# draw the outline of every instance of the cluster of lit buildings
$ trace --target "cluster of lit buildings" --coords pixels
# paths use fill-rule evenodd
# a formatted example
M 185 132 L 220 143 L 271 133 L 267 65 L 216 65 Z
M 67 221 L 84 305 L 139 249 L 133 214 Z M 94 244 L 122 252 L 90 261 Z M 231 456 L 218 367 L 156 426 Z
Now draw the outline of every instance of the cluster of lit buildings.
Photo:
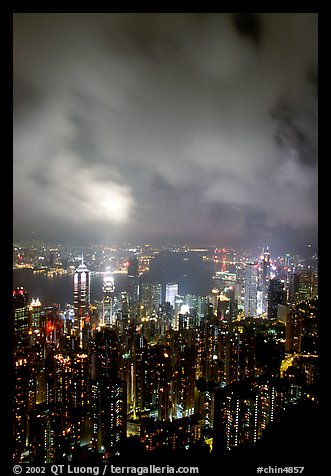
M 39 463 L 71 461 L 82 446 L 106 459 L 122 453 L 127 438 L 137 437 L 147 453 L 162 447 L 172 450 L 188 448 L 198 442 L 205 442 L 213 452 L 225 452 L 236 446 L 255 443 L 278 414 L 295 402 L 308 398 L 318 404 L 318 393 L 315 388 L 319 378 L 318 347 L 317 269 L 294 269 L 289 261 L 276 266 L 271 262 L 269 249 L 256 261 L 247 260 L 231 272 L 224 265 L 214 275 L 214 288 L 208 296 L 180 295 L 178 283 L 167 283 L 164 300 L 160 283 L 141 282 L 139 255 L 134 253 L 127 262 L 127 291 L 116 295 L 114 277 L 109 274 L 104 274 L 102 302 L 97 307 L 90 300 L 90 270 L 82 258 L 73 275 L 73 306 L 70 312 L 61 312 L 59 306 L 43 306 L 35 296 L 31 301 L 27 290 L 20 287 L 13 290 L 13 363 L 15 375 L 13 421 L 14 461 Z

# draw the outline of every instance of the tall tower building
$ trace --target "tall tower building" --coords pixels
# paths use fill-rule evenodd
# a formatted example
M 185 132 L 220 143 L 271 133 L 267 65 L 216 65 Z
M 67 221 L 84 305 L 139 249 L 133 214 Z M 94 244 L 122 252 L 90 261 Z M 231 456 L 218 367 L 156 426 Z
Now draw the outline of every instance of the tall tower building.
M 317 274 L 314 270 L 308 269 L 310 270 L 304 270 L 292 273 L 290 277 L 289 294 L 289 299 L 291 303 L 298 302 L 313 298 L 318 295 L 318 281 Z
M 263 256 L 262 276 L 264 284 L 265 283 L 269 283 L 268 282 L 270 278 L 270 254 L 268 245 L 264 251 Z
M 284 305 L 286 303 L 284 286 L 284 282 L 278 279 L 274 278 L 275 279 L 270 280 L 268 296 L 268 319 L 277 319 L 277 314 L 278 304 Z
M 39 330 L 41 326 L 41 303 L 38 297 L 37 299 L 32 299 L 32 300 L 29 306 L 30 320 L 30 324 L 29 324 L 32 331 L 37 330 Z
M 141 302 L 144 306 L 147 314 L 149 315 L 153 313 L 157 314 L 159 307 L 161 303 L 161 283 L 142 283 Z
M 179 353 L 177 361 L 176 370 L 177 377 L 175 383 L 176 392 L 175 399 L 176 404 L 173 410 L 177 411 L 177 417 L 188 416 L 194 414 L 194 394 L 195 386 L 196 364 L 196 352 L 192 348 L 184 347 L 183 351 Z
M 174 283 L 167 283 L 166 286 L 166 291 L 165 302 L 169 302 L 173 307 L 175 303 L 175 298 L 178 294 L 178 284 Z
M 74 275 L 74 331 L 75 335 L 79 340 L 79 344 L 82 348 L 83 338 L 83 329 L 85 321 L 89 313 L 90 297 L 90 273 L 87 267 L 83 262 L 83 256 L 82 258 L 82 262 L 77 268 Z
M 20 337 L 24 337 L 28 331 L 29 327 L 29 322 L 28 299 L 28 295 L 27 291 L 25 291 L 23 287 L 17 287 L 13 292 L 13 319 L 14 333 L 15 339 Z
M 270 254 L 268 246 L 264 250 L 261 257 L 260 268 L 260 274 L 258 296 L 258 313 L 260 314 L 266 312 L 268 307 L 268 298 L 270 275 Z
M 297 294 L 298 300 L 301 301 L 314 298 L 318 294 L 317 289 L 317 282 L 318 284 L 316 273 L 314 270 L 303 270 L 298 273 L 299 277 L 298 289 Z
M 28 433 L 27 416 L 29 408 L 29 392 L 30 370 L 26 356 L 24 355 L 18 355 L 14 360 L 14 379 L 13 406 L 14 410 L 13 417 L 13 441 L 14 457 L 16 461 L 21 461 L 21 456 L 26 447 L 26 440 Z
M 223 323 L 221 330 L 219 339 L 220 341 L 219 352 L 220 368 L 219 381 L 221 386 L 228 385 L 238 380 L 240 376 L 240 351 L 241 341 L 240 334 L 234 330 L 231 324 L 227 323 Z
M 153 363 L 152 363 L 150 350 L 146 338 L 140 334 L 136 333 L 132 354 L 133 358 L 132 379 L 133 389 L 132 387 L 133 400 L 134 418 L 136 418 L 136 414 L 138 414 L 151 406 L 152 402 L 152 385 Z
M 245 279 L 244 286 L 245 284 L 244 305 L 244 313 L 246 317 L 255 317 L 257 313 L 257 302 L 258 280 L 258 267 L 257 263 L 246 263 L 245 275 Z
M 139 262 L 137 257 L 135 256 L 131 256 L 129 260 L 128 269 L 128 276 L 129 298 L 130 304 L 133 303 L 131 304 L 137 305 L 139 297 Z
M 105 452 L 106 456 L 114 455 L 119 444 L 126 433 L 126 383 L 121 382 L 118 377 L 119 366 L 118 349 L 118 339 L 116 333 L 111 329 L 105 328 L 101 331 L 96 333 L 95 346 L 95 364 L 94 375 L 92 381 L 92 418 L 93 422 L 92 441 L 93 446 L 97 451 Z
M 114 278 L 107 274 L 104 278 L 102 287 L 103 293 L 103 301 L 102 303 L 103 307 L 102 318 L 103 324 L 108 327 L 113 324 L 113 295 L 115 287 L 114 282 Z
M 302 315 L 296 312 L 292 309 L 287 313 L 286 320 L 286 332 L 285 353 L 300 353 L 301 351 L 302 338 L 303 322 Z
M 237 446 L 245 445 L 255 443 L 262 435 L 267 426 L 274 420 L 274 414 L 277 408 L 277 398 L 282 398 L 274 383 L 269 381 L 259 382 L 255 380 L 248 382 L 236 382 L 224 388 L 217 389 L 215 393 L 214 433 L 213 449 L 216 455 L 219 451 L 229 450 Z

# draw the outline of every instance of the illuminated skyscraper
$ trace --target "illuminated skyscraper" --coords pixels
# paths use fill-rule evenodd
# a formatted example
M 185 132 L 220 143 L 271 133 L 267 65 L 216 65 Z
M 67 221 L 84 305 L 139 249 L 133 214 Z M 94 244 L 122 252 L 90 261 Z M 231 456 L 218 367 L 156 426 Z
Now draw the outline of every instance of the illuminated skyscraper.
M 301 314 L 297 313 L 293 310 L 292 310 L 287 313 L 286 320 L 286 334 L 285 353 L 300 353 L 301 349 L 302 333 L 302 326 L 303 326 Z
M 14 375 L 15 379 L 13 397 L 14 409 L 15 409 L 13 425 L 14 449 L 14 457 L 16 461 L 22 461 L 21 456 L 26 446 L 26 438 L 28 433 L 27 418 L 29 403 L 29 385 L 30 375 L 28 362 L 26 356 L 24 355 L 18 355 L 14 360 Z
M 85 442 L 90 440 L 91 435 L 87 435 L 86 427 L 88 420 L 89 396 L 89 360 L 88 355 L 80 352 L 71 351 L 67 353 L 50 354 L 47 359 L 47 373 L 46 377 L 47 387 L 47 391 L 46 400 L 48 405 L 56 405 L 61 415 L 62 429 L 72 449 L 78 447 Z
M 126 383 L 121 382 L 118 377 L 119 366 L 118 351 L 118 339 L 116 333 L 111 329 L 105 328 L 101 331 L 96 333 L 95 346 L 95 363 L 94 374 L 92 380 L 92 418 L 93 422 L 92 439 L 92 444 L 95 449 L 106 454 L 106 456 L 114 455 L 118 445 L 126 433 Z
M 152 401 L 152 372 L 154 363 L 152 362 L 150 350 L 146 338 L 139 334 L 136 335 L 132 353 L 133 358 L 132 379 L 132 387 L 134 416 L 142 412 L 147 408 L 150 408 Z
M 144 305 L 146 313 L 149 315 L 153 313 L 157 314 L 159 307 L 161 303 L 161 284 L 157 283 L 143 283 L 142 286 L 141 299 L 141 303 Z
M 274 414 L 277 407 L 276 397 L 281 401 L 283 397 L 280 391 L 278 391 L 274 384 L 266 380 L 262 381 L 256 381 L 252 380 L 233 383 L 224 388 L 216 390 L 215 395 L 214 430 L 214 443 L 213 448 L 216 453 L 225 449 L 228 450 L 238 446 L 255 443 L 262 435 L 267 426 L 274 420 Z
M 267 284 L 270 278 L 270 254 L 268 245 L 264 251 L 263 258 L 262 274 L 263 282 Z
M 298 272 L 293 272 L 290 277 L 289 295 L 289 299 L 291 303 L 298 302 L 313 298 L 318 295 L 318 282 L 317 273 L 313 270 L 310 269 L 306 270 L 302 270 Z
M 174 283 L 167 283 L 166 286 L 166 293 L 165 302 L 169 302 L 173 307 L 175 303 L 175 298 L 178 294 L 178 284 Z
M 63 444 L 63 438 L 61 428 L 61 414 L 58 407 L 54 405 L 39 404 L 37 409 L 29 413 L 29 429 L 30 429 L 28 437 L 29 445 L 29 457 L 32 464 L 54 463 L 56 457 L 58 457 L 57 451 L 60 445 Z
M 194 392 L 195 386 L 196 364 L 196 354 L 195 350 L 185 346 L 182 352 L 177 352 L 176 357 L 177 361 L 175 374 L 176 376 L 174 384 L 175 392 L 173 403 L 173 414 L 177 417 L 188 416 L 194 414 Z
M 114 279 L 112 276 L 106 275 L 103 281 L 103 314 L 102 316 L 103 324 L 110 327 L 113 323 L 113 295 L 115 287 L 114 284 Z
M 220 369 L 219 379 L 221 386 L 228 385 L 238 380 L 240 373 L 240 349 L 241 341 L 239 332 L 235 331 L 230 323 L 223 323 L 221 330 L 219 355 L 220 359 Z
M 30 324 L 31 330 L 39 330 L 41 326 L 41 304 L 39 298 L 35 298 L 37 299 L 32 299 L 32 300 L 29 307 L 30 319 Z
M 266 312 L 268 307 L 268 296 L 270 276 L 270 254 L 268 246 L 264 249 L 263 256 L 262 254 L 261 259 L 259 271 L 260 271 L 259 275 L 258 296 L 257 313 L 260 314 Z
M 257 313 L 257 300 L 258 272 L 258 268 L 257 263 L 246 263 L 245 276 L 245 281 L 244 286 L 245 284 L 244 307 L 244 313 L 246 317 L 255 317 Z
M 28 293 L 21 287 L 17 287 L 13 292 L 13 317 L 14 333 L 15 337 L 23 337 L 28 332 L 29 324 L 28 301 Z
M 275 279 L 270 280 L 268 296 L 268 319 L 276 319 L 277 317 L 278 304 L 284 305 L 286 303 L 286 299 L 284 287 L 284 282 L 278 279 L 274 278 Z
M 317 289 L 318 285 L 316 271 L 309 269 L 307 270 L 303 270 L 298 273 L 299 280 L 298 284 L 297 297 L 298 301 L 302 301 L 308 299 L 315 298 L 318 293 Z
M 139 296 L 139 262 L 137 257 L 135 256 L 131 256 L 129 260 L 128 270 L 129 292 L 129 300 L 130 304 L 132 304 L 137 305 Z
M 90 274 L 88 268 L 84 265 L 82 256 L 82 262 L 77 268 L 74 275 L 74 332 L 76 336 L 79 340 L 80 347 L 82 347 L 83 339 L 82 335 L 84 323 L 87 317 L 89 312 L 90 298 Z

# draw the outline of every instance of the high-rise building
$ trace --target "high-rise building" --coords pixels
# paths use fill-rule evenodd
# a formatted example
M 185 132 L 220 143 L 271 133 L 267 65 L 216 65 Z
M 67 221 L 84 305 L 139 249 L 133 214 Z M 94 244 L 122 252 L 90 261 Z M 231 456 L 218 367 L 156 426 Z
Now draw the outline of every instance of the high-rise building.
M 225 323 L 222 326 L 220 336 L 220 347 L 219 358 L 220 364 L 218 380 L 221 386 L 228 385 L 238 380 L 240 375 L 240 349 L 241 341 L 239 332 L 233 329 L 231 324 Z
M 92 419 L 93 423 L 92 436 L 92 444 L 94 449 L 109 456 L 114 455 L 119 443 L 126 433 L 126 383 L 121 382 L 118 377 L 119 368 L 118 347 L 118 339 L 116 334 L 112 329 L 104 328 L 96 333 L 95 340 L 94 363 L 92 383 Z
M 169 420 L 170 410 L 170 388 L 169 384 L 159 388 L 158 393 L 158 420 L 166 421 Z
M 258 287 L 257 300 L 258 300 L 257 307 L 257 313 L 261 314 L 267 311 L 268 305 L 268 296 L 270 276 L 271 267 L 270 262 L 270 254 L 268 246 L 264 250 L 261 259 L 259 269 Z
M 298 302 L 313 298 L 318 295 L 318 282 L 317 275 L 316 271 L 311 269 L 307 270 L 304 270 L 293 272 L 290 277 L 289 297 L 290 303 Z
M 198 322 L 200 322 L 207 316 L 209 303 L 209 298 L 206 296 L 200 297 L 202 296 L 198 296 L 197 307 L 197 314 Z
M 88 355 L 79 351 L 73 351 L 70 349 L 67 353 L 56 353 L 52 352 L 46 357 L 45 366 L 47 367 L 46 384 L 46 403 L 51 405 L 56 404 L 61 412 L 63 425 L 68 431 L 71 445 L 78 447 L 81 443 L 81 437 L 83 430 L 83 425 L 85 414 L 88 408 L 90 399 L 89 390 L 90 386 L 89 371 L 89 360 Z
M 290 312 L 290 306 L 286 304 L 278 304 L 277 307 L 277 319 L 278 321 L 283 323 L 286 327 L 287 317 L 287 316 Z
M 222 293 L 218 296 L 217 305 L 217 317 L 221 320 L 227 320 L 227 321 L 231 320 L 230 313 L 230 298 L 223 293 Z
M 133 365 L 131 370 L 132 372 L 132 395 L 134 416 L 138 415 L 151 407 L 153 395 L 153 386 L 152 382 L 153 362 L 152 362 L 150 349 L 146 338 L 138 333 L 135 337 L 134 344 L 132 348 L 132 360 Z
M 270 254 L 268 246 L 267 246 L 263 254 L 263 258 L 262 273 L 263 283 L 266 284 L 269 282 L 270 276 Z
M 221 291 L 221 292 L 225 290 L 224 289 L 228 287 L 237 285 L 237 278 L 236 273 L 232 273 L 228 271 L 216 271 L 212 277 L 214 280 L 215 287 Z
M 218 386 L 213 380 L 208 382 L 203 378 L 199 378 L 201 379 L 197 380 L 195 392 L 195 415 L 200 415 L 203 419 L 205 431 L 213 428 L 214 418 L 215 391 Z
M 308 269 L 310 270 L 303 270 L 298 273 L 298 284 L 297 297 L 298 301 L 308 300 L 314 298 L 318 294 L 317 287 L 317 276 L 314 270 Z
M 188 416 L 194 414 L 194 393 L 195 387 L 196 365 L 196 353 L 194 349 L 187 347 L 185 347 L 182 352 L 178 352 L 176 368 L 175 395 L 173 413 L 177 418 Z
M 61 266 L 61 259 L 60 254 L 57 248 L 55 249 L 50 249 L 49 254 L 49 265 L 51 268 L 55 268 L 56 267 Z
M 29 408 L 29 391 L 30 371 L 28 361 L 24 353 L 14 358 L 14 377 L 15 377 L 13 397 L 15 413 L 14 414 L 13 428 L 14 446 L 14 457 L 16 461 L 21 461 L 22 454 L 26 447 L 26 441 L 28 433 L 27 416 Z
M 277 314 L 278 306 L 279 304 L 284 305 L 286 302 L 286 293 L 284 289 L 284 282 L 276 278 L 271 279 L 269 284 L 268 299 L 268 319 L 277 319 Z
M 82 258 L 82 262 L 76 269 L 74 276 L 74 331 L 75 335 L 79 341 L 79 346 L 82 347 L 83 345 L 83 328 L 88 320 L 90 300 L 90 273 L 83 261 L 83 256 Z
M 169 347 L 158 344 L 151 347 L 149 351 L 151 365 L 150 370 L 150 385 L 151 403 L 153 406 L 158 408 L 158 419 L 163 421 L 170 419 L 170 410 L 171 406 L 170 399 L 170 388 L 172 372 L 171 373 L 170 351 Z
M 302 316 L 298 313 L 292 310 L 286 315 L 286 335 L 285 352 L 290 353 L 300 353 L 301 349 L 302 323 Z
M 262 381 L 251 380 L 236 382 L 224 388 L 216 390 L 215 397 L 214 428 L 214 446 L 215 454 L 219 451 L 230 450 L 235 447 L 247 444 L 254 444 L 262 435 L 267 426 L 273 421 L 277 405 L 285 403 L 282 388 L 277 389 L 276 385 L 272 382 L 266 380 Z
M 143 283 L 141 287 L 141 304 L 144 305 L 145 311 L 148 316 L 153 313 L 157 314 L 161 303 L 161 283 Z
M 183 450 L 197 442 L 201 439 L 203 420 L 193 414 L 192 416 L 175 419 L 171 421 L 167 421 L 155 420 L 147 418 L 142 419 L 140 432 L 142 441 L 147 451 L 153 451 L 161 447 L 165 447 L 171 450 Z
M 166 285 L 165 302 L 169 302 L 173 307 L 175 303 L 175 299 L 178 294 L 178 284 L 174 283 L 167 283 Z
M 286 323 L 286 336 L 285 351 L 291 353 L 301 353 L 313 355 L 318 355 L 319 351 L 319 324 L 317 298 L 300 302 L 292 307 L 288 313 Z
M 65 438 L 63 436 L 61 422 L 62 417 L 59 408 L 55 405 L 39 404 L 36 409 L 29 414 L 29 428 L 30 428 L 28 440 L 29 444 L 30 462 L 33 464 L 54 463 L 59 458 L 59 447 L 62 451 L 60 456 L 63 456 Z
M 13 319 L 14 333 L 15 339 L 25 336 L 29 329 L 29 317 L 28 298 L 28 294 L 23 287 L 17 287 L 13 292 Z
M 29 318 L 30 323 L 30 327 L 32 331 L 37 330 L 39 330 L 41 326 L 41 303 L 38 297 L 37 299 L 32 299 L 32 300 L 29 306 L 30 320 Z
M 90 377 L 89 358 L 87 354 L 74 352 L 71 357 L 72 373 L 70 393 L 71 413 L 71 425 L 74 439 L 74 443 L 76 446 L 85 444 L 91 441 L 92 432 L 91 429 L 91 417 L 89 412 L 90 406 Z
M 246 263 L 245 270 L 245 279 L 244 284 L 245 288 L 244 301 L 244 313 L 246 317 L 256 317 L 257 311 L 257 302 L 258 280 L 258 267 L 257 263 L 253 263 L 249 262 L 250 263 Z
M 115 287 L 114 284 L 114 279 L 111 275 L 106 275 L 103 280 L 103 284 L 102 288 L 103 292 L 102 311 L 102 323 L 108 327 L 113 324 L 113 295 Z
M 128 285 L 129 303 L 134 306 L 138 305 L 139 293 L 140 293 L 139 286 L 139 261 L 137 256 L 131 256 L 129 260 L 128 269 Z

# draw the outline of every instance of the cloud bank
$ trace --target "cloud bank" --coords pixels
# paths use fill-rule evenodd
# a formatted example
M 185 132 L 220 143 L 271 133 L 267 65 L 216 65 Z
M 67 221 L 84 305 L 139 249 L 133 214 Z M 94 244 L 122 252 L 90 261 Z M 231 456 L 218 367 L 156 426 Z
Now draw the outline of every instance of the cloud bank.
M 169 239 L 223 243 L 229 246 L 261 245 L 266 241 L 285 244 L 288 239 L 292 244 L 317 237 L 317 19 L 315 14 L 120 14 L 30 14 L 14 14 L 14 232 L 31 231 L 55 240 L 67 237 L 110 242 L 116 238 L 164 241 Z

